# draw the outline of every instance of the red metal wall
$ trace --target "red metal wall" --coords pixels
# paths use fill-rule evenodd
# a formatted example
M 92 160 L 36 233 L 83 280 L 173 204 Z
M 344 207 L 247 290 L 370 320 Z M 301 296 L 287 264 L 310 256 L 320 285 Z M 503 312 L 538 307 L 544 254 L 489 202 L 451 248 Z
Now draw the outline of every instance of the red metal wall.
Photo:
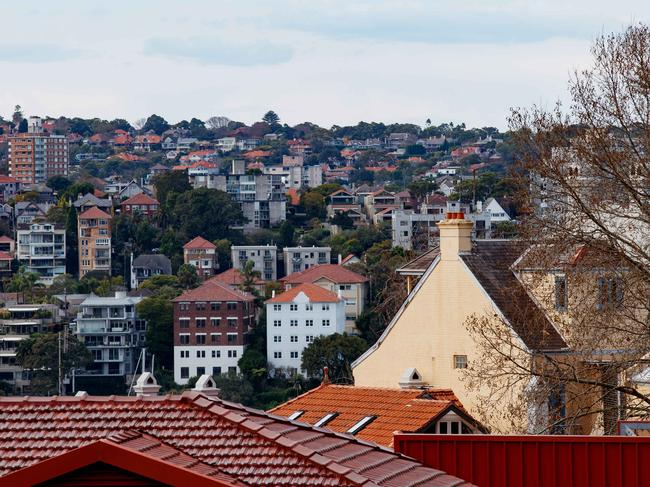
M 623 487 L 650 486 L 650 437 L 542 436 L 450 435 L 396 434 L 394 441 L 395 451 L 413 457 L 428 466 L 439 469 L 480 486 L 527 487 Z

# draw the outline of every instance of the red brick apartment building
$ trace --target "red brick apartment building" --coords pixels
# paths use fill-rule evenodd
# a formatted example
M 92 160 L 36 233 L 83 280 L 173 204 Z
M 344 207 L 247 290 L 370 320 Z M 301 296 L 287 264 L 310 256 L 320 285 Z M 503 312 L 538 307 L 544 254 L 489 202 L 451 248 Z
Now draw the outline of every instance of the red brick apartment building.
M 238 362 L 245 349 L 249 329 L 253 324 L 255 312 L 254 298 L 251 294 L 232 289 L 227 285 L 215 280 L 210 280 L 203 283 L 200 287 L 187 291 L 173 300 L 174 312 L 174 380 L 180 384 L 185 384 L 190 377 L 206 374 L 217 375 L 224 373 L 238 372 Z
M 128 214 L 130 215 L 138 213 L 150 219 L 156 217 L 160 206 L 158 201 L 144 193 L 140 193 L 127 199 L 121 203 L 121 210 L 123 214 Z

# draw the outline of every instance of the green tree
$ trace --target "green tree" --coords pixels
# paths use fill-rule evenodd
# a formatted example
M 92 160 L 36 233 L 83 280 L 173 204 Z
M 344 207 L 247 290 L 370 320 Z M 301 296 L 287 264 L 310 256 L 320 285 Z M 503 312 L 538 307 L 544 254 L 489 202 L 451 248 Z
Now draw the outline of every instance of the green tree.
M 30 338 L 19 341 L 16 353 L 16 360 L 21 367 L 32 370 L 32 379 L 31 384 L 32 392 L 41 395 L 47 395 L 58 394 L 58 372 L 59 338 L 57 333 L 33 334 Z M 90 353 L 83 343 L 78 340 L 74 335 L 69 335 L 61 342 L 62 352 L 62 373 L 68 376 L 72 369 L 84 367 L 92 361 Z
M 411 182 L 408 187 L 408 189 L 412 196 L 419 200 L 434 192 L 437 186 L 435 182 L 429 179 L 420 179 Z
M 162 368 L 173 369 L 173 304 L 171 300 L 180 294 L 180 290 L 174 287 L 165 285 L 157 289 L 155 294 L 142 300 L 137 306 L 137 310 L 139 317 L 147 321 L 147 328 L 146 335 L 148 351 L 156 356 L 156 360 Z M 156 276 L 159 277 L 173 277 L 171 276 Z
M 321 219 L 325 217 L 326 211 L 325 199 L 319 191 L 312 190 L 308 190 L 301 195 L 300 202 L 306 213 L 308 218 L 317 218 Z
M 304 349 L 302 356 L 302 367 L 310 377 L 322 378 L 324 367 L 328 367 L 330 378 L 336 383 L 353 383 L 351 363 L 359 357 L 369 346 L 361 337 L 337 333 L 330 335 L 317 337 L 309 346 Z
M 278 244 L 282 247 L 289 247 L 293 246 L 294 242 L 295 228 L 293 224 L 289 220 L 285 220 L 279 227 L 279 240 Z
M 245 378 L 254 384 L 257 384 L 267 377 L 267 363 L 265 354 L 254 348 L 250 347 L 249 346 L 243 354 L 238 363 L 241 372 Z
M 425 147 L 419 144 L 414 144 L 406 146 L 405 151 L 405 156 L 422 156 L 426 155 L 426 151 Z
M 263 116 L 262 121 L 266 123 L 272 127 L 278 124 L 279 124 L 280 118 L 274 111 L 270 110 Z
M 22 119 L 19 124 L 18 127 L 18 132 L 21 133 L 26 133 L 28 130 L 28 124 L 27 119 Z
M 67 177 L 60 175 L 56 175 L 51 177 L 47 181 L 47 186 L 53 190 L 58 193 L 64 192 L 72 183 Z
M 173 288 L 179 290 L 183 288 L 177 276 L 173 275 L 156 275 L 142 282 L 139 286 L 140 289 L 148 289 L 155 293 L 166 288 Z
M 193 189 L 189 183 L 186 171 L 167 171 L 155 176 L 153 181 L 156 191 L 157 198 L 161 205 L 163 215 L 167 215 L 173 207 L 177 195 Z
M 19 268 L 18 272 L 9 279 L 5 281 L 4 288 L 5 292 L 15 292 L 22 293 L 30 300 L 32 299 L 36 290 L 42 288 L 43 286 L 37 283 L 39 276 L 38 274 L 32 272 L 28 272 L 24 266 Z
M 232 242 L 227 239 L 218 239 L 213 242 L 217 248 L 215 250 L 220 269 L 227 269 L 232 266 L 231 257 L 231 250 Z
M 164 132 L 170 128 L 169 123 L 162 117 L 158 115 L 154 114 L 147 118 L 145 124 L 142 129 L 145 132 L 152 130 L 157 134 L 160 135 Z
M 181 286 L 185 289 L 189 289 L 197 287 L 200 283 L 200 279 L 197 274 L 196 267 L 190 264 L 184 264 L 179 267 L 177 274 L 178 280 Z

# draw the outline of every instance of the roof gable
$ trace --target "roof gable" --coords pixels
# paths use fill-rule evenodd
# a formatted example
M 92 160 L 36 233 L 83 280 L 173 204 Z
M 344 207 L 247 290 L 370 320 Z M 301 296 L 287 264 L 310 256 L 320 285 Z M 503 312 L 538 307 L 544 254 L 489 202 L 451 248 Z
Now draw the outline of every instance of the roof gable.
M 199 235 L 188 242 L 182 247 L 185 249 L 215 249 L 216 247 L 215 245 Z
M 229 286 L 217 280 L 209 279 L 196 288 L 187 291 L 172 300 L 174 302 L 199 301 L 253 301 L 254 297 L 250 294 L 242 291 L 233 289 Z
M 311 267 L 303 271 L 293 273 L 280 280 L 286 283 L 294 284 L 310 282 L 312 283 L 323 277 L 327 278 L 333 282 L 338 283 L 361 283 L 369 281 L 366 277 L 350 270 L 340 265 L 334 264 L 324 264 Z
M 111 219 L 111 216 L 94 205 L 93 207 L 85 211 L 79 215 L 79 219 Z
M 336 294 L 312 283 L 302 283 L 282 293 L 267 301 L 267 303 L 278 303 L 301 302 L 307 301 L 310 302 L 337 302 L 341 300 Z

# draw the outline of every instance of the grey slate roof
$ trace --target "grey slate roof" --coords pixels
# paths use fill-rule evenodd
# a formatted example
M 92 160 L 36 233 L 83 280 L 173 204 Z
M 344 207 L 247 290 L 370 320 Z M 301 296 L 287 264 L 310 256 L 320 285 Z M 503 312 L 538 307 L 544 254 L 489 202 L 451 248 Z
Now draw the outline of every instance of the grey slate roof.
M 73 203 L 75 208 L 79 208 L 83 206 L 96 206 L 100 208 L 109 208 L 113 206 L 111 200 L 99 198 L 89 192 L 79 198 Z
M 172 271 L 172 267 L 169 258 L 161 254 L 142 254 L 135 258 L 133 262 L 133 268 L 146 268 L 157 271 L 162 274 L 171 275 Z

